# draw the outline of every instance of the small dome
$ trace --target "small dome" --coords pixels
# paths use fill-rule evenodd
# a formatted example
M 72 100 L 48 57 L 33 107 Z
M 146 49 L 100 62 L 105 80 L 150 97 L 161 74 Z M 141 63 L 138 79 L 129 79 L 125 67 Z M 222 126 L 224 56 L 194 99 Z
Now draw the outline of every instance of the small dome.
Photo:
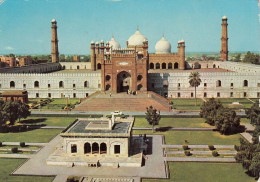
M 162 39 L 158 41 L 155 46 L 155 50 L 156 54 L 164 54 L 171 53 L 171 45 L 168 40 L 165 39 L 164 36 L 161 38 Z
M 91 44 L 94 44 L 94 41 L 92 39 Z
M 104 43 L 104 41 L 102 39 L 100 43 Z
M 228 17 L 224 16 L 223 15 L 222 20 L 227 20 L 227 18 Z
M 53 23 L 56 23 L 56 20 L 54 19 L 53 18 L 51 22 Z
M 109 42 L 109 47 L 112 47 L 112 49 L 119 49 L 121 47 L 119 43 L 114 39 L 114 36 L 112 36 L 111 40 Z
M 99 42 L 96 42 L 96 45 L 99 45 Z
M 128 45 L 133 46 L 143 45 L 143 42 L 148 40 L 147 39 L 141 32 L 140 32 L 138 28 L 137 27 L 137 31 L 131 36 L 130 37 L 128 40 Z

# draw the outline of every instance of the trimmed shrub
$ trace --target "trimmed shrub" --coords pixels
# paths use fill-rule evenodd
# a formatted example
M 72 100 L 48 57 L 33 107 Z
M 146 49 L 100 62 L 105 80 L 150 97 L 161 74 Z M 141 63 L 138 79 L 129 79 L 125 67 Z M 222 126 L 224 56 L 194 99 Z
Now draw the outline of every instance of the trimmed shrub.
M 217 157 L 219 155 L 217 151 L 212 151 L 212 156 Z
M 25 145 L 26 147 L 25 142 L 20 142 L 20 147 L 25 147 Z
M 191 156 L 192 155 L 190 151 L 189 150 L 185 150 L 184 153 L 186 156 Z
M 188 145 L 184 145 L 182 146 L 184 150 L 188 150 L 189 149 Z
M 11 150 L 12 153 L 18 153 L 18 148 L 17 147 L 13 147 Z
M 210 151 L 214 150 L 215 150 L 215 149 L 214 145 L 208 145 L 209 150 L 212 150 Z
M 0 143 L 0 147 L 4 146 L 3 145 L 1 141 Z

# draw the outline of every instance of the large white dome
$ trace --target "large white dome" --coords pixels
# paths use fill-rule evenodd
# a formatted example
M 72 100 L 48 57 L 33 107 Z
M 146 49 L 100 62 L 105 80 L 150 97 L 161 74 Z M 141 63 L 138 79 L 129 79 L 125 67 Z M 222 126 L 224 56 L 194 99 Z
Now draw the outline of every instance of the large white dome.
M 168 40 L 165 39 L 164 36 L 161 38 L 162 39 L 158 41 L 155 46 L 155 50 L 156 54 L 164 54 L 171 53 L 171 45 Z
M 109 42 L 109 47 L 112 47 L 112 49 L 117 49 L 121 48 L 120 44 L 114 39 L 114 36 L 112 36 L 111 40 Z
M 137 27 L 137 31 L 131 36 L 130 37 L 128 40 L 128 45 L 132 46 L 136 46 L 143 45 L 143 41 L 147 41 L 147 39 L 138 29 Z

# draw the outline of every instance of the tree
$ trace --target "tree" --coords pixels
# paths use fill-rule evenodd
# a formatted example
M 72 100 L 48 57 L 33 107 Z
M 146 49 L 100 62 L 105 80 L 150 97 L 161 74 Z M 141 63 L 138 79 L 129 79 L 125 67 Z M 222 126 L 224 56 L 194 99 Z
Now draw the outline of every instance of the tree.
M 203 104 L 201 106 L 200 117 L 202 117 L 206 119 L 206 121 L 205 122 L 209 124 L 214 126 L 215 124 L 215 118 L 218 110 L 222 108 L 223 108 L 223 106 L 221 102 L 220 101 L 216 101 L 214 98 L 210 98 L 207 102 L 203 102 Z
M 236 128 L 240 126 L 240 117 L 237 116 L 235 111 L 229 108 L 225 108 L 225 107 L 218 110 L 217 109 L 215 120 L 215 124 L 216 128 L 220 131 L 221 134 L 227 134 L 231 132 L 236 129 Z
M 254 64 L 260 64 L 260 55 L 258 54 L 250 53 L 252 52 L 248 51 L 243 60 L 243 62 L 246 62 Z
M 195 88 L 195 106 L 197 106 L 196 92 L 196 88 L 200 85 L 201 81 L 200 76 L 198 72 L 191 72 L 190 76 L 189 77 L 189 82 L 191 86 Z
M 146 114 L 145 112 L 146 116 L 146 120 L 147 120 L 149 124 L 153 126 L 153 133 L 154 131 L 154 125 L 158 125 L 161 118 L 160 113 L 160 111 L 158 111 L 154 108 L 153 107 L 153 106 L 148 107 L 150 108 L 146 108 L 147 110 Z
M 23 118 L 25 119 L 26 118 L 31 114 L 29 110 L 29 106 L 27 104 L 23 103 L 19 100 L 18 103 L 18 112 L 17 112 L 19 123 L 20 121 L 20 119 Z
M 4 119 L 5 121 L 9 121 L 11 126 L 12 125 L 13 125 L 18 118 L 18 114 L 17 116 L 18 110 L 18 102 L 16 101 L 6 101 L 4 104 L 3 111 Z
M 246 115 L 248 119 L 250 119 L 251 124 L 260 124 L 260 112 L 259 101 L 256 101 L 251 107 L 251 108 L 246 110 Z

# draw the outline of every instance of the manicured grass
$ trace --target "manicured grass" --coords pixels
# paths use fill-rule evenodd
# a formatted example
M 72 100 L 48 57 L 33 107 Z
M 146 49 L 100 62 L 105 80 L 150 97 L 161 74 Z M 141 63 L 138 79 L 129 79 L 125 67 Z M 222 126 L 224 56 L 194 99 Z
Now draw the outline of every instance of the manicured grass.
M 155 127 L 188 127 L 192 128 L 197 127 L 212 127 L 211 125 L 207 124 L 203 118 L 161 118 L 161 119 L 158 126 L 157 124 Z M 135 120 L 134 127 L 152 127 L 152 125 L 150 125 L 144 117 L 136 117 Z
M 4 159 L 0 158 L 0 181 L 5 182 L 42 182 L 49 182 L 53 181 L 54 177 L 48 177 L 30 176 L 10 176 L 8 175 L 26 160 L 24 159 Z
M 230 103 L 231 105 L 233 101 L 234 102 L 240 102 L 238 103 L 243 105 L 240 107 L 236 107 L 234 108 L 241 109 L 250 108 L 253 104 L 254 103 L 250 101 L 245 98 L 227 98 L 223 99 L 225 98 L 221 98 L 216 100 L 220 100 L 225 107 L 228 107 Z
M 203 102 L 203 100 L 199 98 L 197 100 L 197 106 L 195 106 L 195 99 L 171 99 L 171 100 L 173 103 L 173 109 L 184 110 L 200 110 L 200 106 Z
M 36 129 L 30 131 L 13 133 L 9 132 L 10 133 L 0 133 L 0 141 L 3 142 L 38 142 L 42 143 L 48 142 L 54 137 L 62 131 L 61 129 Z
M 56 98 L 51 100 L 53 101 L 43 106 L 39 106 L 38 109 L 43 109 L 56 110 L 60 110 L 65 107 L 67 103 L 67 99 L 65 98 Z M 76 104 L 80 99 L 72 98 L 70 99 L 68 99 L 68 104 L 72 105 L 71 106 Z M 41 100 L 43 101 L 48 99 L 35 98 L 33 99 L 29 99 L 30 102 L 40 102 Z
M 177 182 L 256 182 L 253 178 L 246 175 L 240 163 L 229 164 L 223 163 L 208 163 L 188 162 L 169 162 L 170 179 L 142 179 L 142 182 L 168 182 L 172 181 Z
M 156 132 L 154 133 L 150 130 L 135 130 L 134 129 L 133 134 L 151 134 L 164 135 L 166 144 L 184 144 L 186 139 L 188 141 L 190 145 L 194 144 L 209 145 L 239 145 L 239 140 L 240 136 L 239 134 L 229 135 L 222 135 L 217 131 L 176 131 Z
M 75 121 L 76 117 L 29 117 L 20 121 L 20 124 L 24 124 L 29 125 L 27 124 L 39 125 L 43 124 L 49 126 L 67 126 L 74 121 Z
M 240 121 L 243 123 L 250 123 L 250 119 L 245 118 L 241 118 Z

